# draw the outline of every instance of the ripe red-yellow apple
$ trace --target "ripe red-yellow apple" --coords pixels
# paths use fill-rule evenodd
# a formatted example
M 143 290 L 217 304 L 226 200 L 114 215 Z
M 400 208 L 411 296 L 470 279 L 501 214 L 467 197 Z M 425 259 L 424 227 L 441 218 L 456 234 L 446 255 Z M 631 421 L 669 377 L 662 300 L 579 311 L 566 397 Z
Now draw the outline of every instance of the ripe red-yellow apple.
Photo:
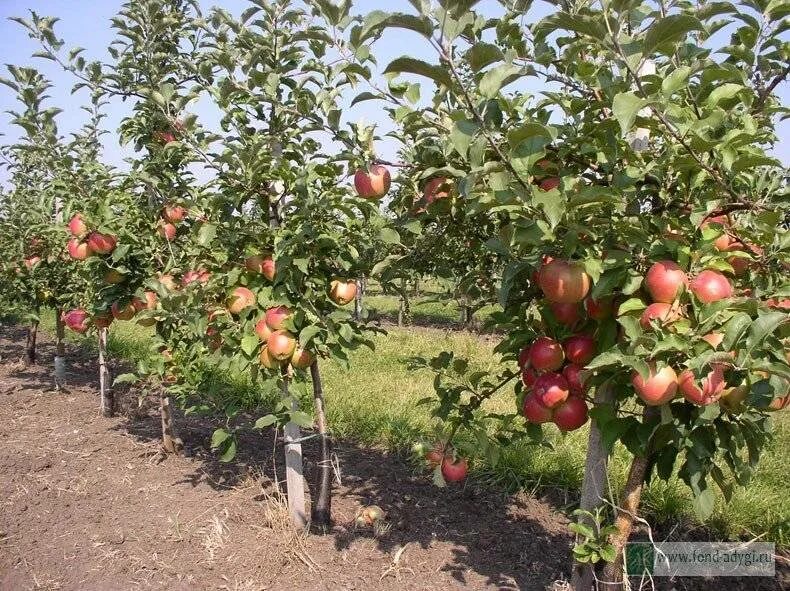
M 454 463 L 451 457 L 447 456 L 443 460 L 441 468 L 442 475 L 447 482 L 459 482 L 464 480 L 468 472 L 468 461 L 464 458 L 458 458 Z
M 274 358 L 270 353 L 267 346 L 265 344 L 261 349 L 259 357 L 260 364 L 265 367 L 269 369 L 275 369 L 281 367 L 282 362 Z
M 540 424 L 552 421 L 553 415 L 552 410 L 548 408 L 533 394 L 528 394 L 524 399 L 522 410 L 523 416 L 530 422 L 536 424 Z
M 24 259 L 24 264 L 28 271 L 29 271 L 36 267 L 41 261 L 41 257 L 37 256 L 32 256 Z
M 176 139 L 175 135 L 170 131 L 163 131 L 159 130 L 153 132 L 153 139 L 159 143 L 164 145 L 175 141 Z
M 129 320 L 133 318 L 137 311 L 132 301 L 123 304 L 116 300 L 111 306 L 111 310 L 113 317 L 117 320 Z
M 693 279 L 690 283 L 690 289 L 699 300 L 704 303 L 710 303 L 731 297 L 733 294 L 733 287 L 727 278 L 722 274 L 716 271 L 710 270 L 704 270 Z
M 291 358 L 291 364 L 294 368 L 301 369 L 305 369 L 310 367 L 315 359 L 314 355 L 309 351 L 299 346 L 297 346 Z
M 175 225 L 171 223 L 166 222 L 161 224 L 160 224 L 157 230 L 160 236 L 168 241 L 173 241 L 175 238 L 177 233 L 177 229 Z
M 284 330 L 277 330 L 272 333 L 267 340 L 267 348 L 271 356 L 275 359 L 282 362 L 288 360 L 294 353 L 296 346 L 296 340 L 293 334 Z
M 589 277 L 582 266 L 576 263 L 556 259 L 542 266 L 539 274 L 538 281 L 541 289 L 548 300 L 552 302 L 565 303 L 574 303 L 581 302 L 586 296 L 589 291 L 591 282 Z
M 77 213 L 69 220 L 68 227 L 71 234 L 76 237 L 81 237 L 88 232 L 88 228 L 83 219 L 81 215 Z
M 570 397 L 553 410 L 553 421 L 562 432 L 572 431 L 581 428 L 588 420 L 588 408 L 586 403 L 582 398 L 574 397 Z
M 670 366 L 663 366 L 658 372 L 655 363 L 649 364 L 649 374 L 647 380 L 643 379 L 639 372 L 635 371 L 632 374 L 632 383 L 638 396 L 649 406 L 659 406 L 668 402 L 674 398 L 677 392 L 678 385 L 676 372 Z
M 357 287 L 356 282 L 352 280 L 348 281 L 338 280 L 333 280 L 330 284 L 329 296 L 335 303 L 342 306 L 347 304 L 354 300 L 357 292 Z
M 380 199 L 389 191 L 391 180 L 390 172 L 386 167 L 380 164 L 375 164 L 366 169 L 360 168 L 355 172 L 354 179 L 354 183 L 357 194 L 361 197 L 371 199 Z
M 276 266 L 274 261 L 271 256 L 255 255 L 251 255 L 245 261 L 245 265 L 248 270 L 262 274 L 268 281 L 273 281 L 276 273 Z
M 650 268 L 645 277 L 645 286 L 652 299 L 654 302 L 671 303 L 681 294 L 688 282 L 686 274 L 681 267 L 672 261 L 665 260 L 654 263 Z
M 87 331 L 89 327 L 89 322 L 90 318 L 88 313 L 83 309 L 73 309 L 63 313 L 61 318 L 65 326 L 74 331 L 79 333 L 83 333 Z
M 533 387 L 533 393 L 542 404 L 548 408 L 555 408 L 569 397 L 569 385 L 567 381 L 561 374 L 552 372 L 538 376 Z
M 592 337 L 587 335 L 574 335 L 565 340 L 564 344 L 565 356 L 569 362 L 580 366 L 584 366 L 588 363 L 595 357 L 597 350 L 596 340 Z
M 782 410 L 790 406 L 790 396 L 786 396 L 784 397 L 774 398 L 771 402 L 766 410 L 773 412 L 777 411 Z
M 582 318 L 582 312 L 580 304 L 576 303 L 567 303 L 549 302 L 549 307 L 557 321 L 564 326 L 571 327 L 575 326 Z
M 101 255 L 106 255 L 111 253 L 116 248 L 117 240 L 114 236 L 107 234 L 103 234 L 99 232 L 92 232 L 88 235 L 87 244 L 92 252 Z
M 565 354 L 561 345 L 554 340 L 548 337 L 540 337 L 531 344 L 529 357 L 530 367 L 539 372 L 554 371 L 561 367 L 565 357 Z
M 265 319 L 270 329 L 275 330 L 281 330 L 285 328 L 285 324 L 292 315 L 292 311 L 286 306 L 276 306 L 266 310 Z
M 653 321 L 657 321 L 660 326 L 665 326 L 677 321 L 680 317 L 679 310 L 671 304 L 661 302 L 650 304 L 643 312 L 640 319 L 640 326 L 645 330 L 652 330 Z
M 267 323 L 265 317 L 258 320 L 254 328 L 256 334 L 263 343 L 267 342 L 268 338 L 273 332 Z
M 678 386 L 685 399 L 694 404 L 701 405 L 711 404 L 720 398 L 725 388 L 726 384 L 724 378 L 724 369 L 722 365 L 717 364 L 712 367 L 710 372 L 698 382 L 693 372 L 689 370 L 684 370 L 678 377 Z
M 424 457 L 429 467 L 433 469 L 438 466 L 442 463 L 445 456 L 444 453 L 444 447 L 442 443 L 438 442 L 433 445 L 433 447 L 426 451 Z
M 82 261 L 85 260 L 93 254 L 89 246 L 86 242 L 81 242 L 79 238 L 73 238 L 68 241 L 67 248 L 69 254 L 73 259 Z
M 176 224 L 182 221 L 186 216 L 187 212 L 185 208 L 179 205 L 166 205 L 162 211 L 162 218 L 167 222 L 172 224 Z
M 249 289 L 245 287 L 236 287 L 231 293 L 228 299 L 227 304 L 228 311 L 233 314 L 238 314 L 248 307 L 254 306 L 256 301 L 255 294 Z
M 182 286 L 186 287 L 191 284 L 198 282 L 202 284 L 208 283 L 212 274 L 204 269 L 197 269 L 188 271 L 182 275 L 181 282 Z
M 524 385 L 527 389 L 531 389 L 535 382 L 537 378 L 537 374 L 529 367 L 525 367 L 521 372 L 521 378 Z
M 438 200 L 448 197 L 451 189 L 451 183 L 445 177 L 436 177 L 426 182 L 423 192 L 425 204 L 429 205 Z

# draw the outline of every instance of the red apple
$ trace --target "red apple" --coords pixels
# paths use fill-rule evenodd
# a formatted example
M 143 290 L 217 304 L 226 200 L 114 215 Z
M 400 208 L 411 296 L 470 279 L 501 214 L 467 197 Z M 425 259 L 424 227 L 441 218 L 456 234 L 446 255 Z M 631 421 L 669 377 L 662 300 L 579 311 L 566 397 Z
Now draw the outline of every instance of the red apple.
M 554 371 L 560 368 L 564 360 L 565 355 L 561 345 L 554 340 L 548 337 L 540 337 L 533 342 L 530 351 L 530 367 L 539 372 Z
M 564 344 L 565 355 L 568 361 L 578 365 L 583 366 L 590 362 L 596 355 L 597 347 L 596 342 L 593 337 L 586 335 L 575 335 L 567 338 Z
M 559 177 L 548 177 L 539 182 L 539 190 L 546 192 L 559 187 L 561 180 Z
M 265 317 L 259 320 L 256 324 L 254 329 L 260 340 L 265 343 L 273 332 L 268 325 Z
M 592 298 L 587 298 L 585 301 L 585 306 L 588 316 L 593 319 L 599 321 L 609 318 L 612 314 L 613 310 L 613 301 L 611 297 L 599 300 L 595 300 Z
M 674 261 L 663 260 L 653 264 L 648 271 L 645 277 L 645 286 L 647 290 L 654 302 L 671 303 L 680 295 L 687 284 L 688 280 L 685 272 Z
M 549 306 L 554 316 L 559 323 L 568 327 L 574 327 L 582 318 L 581 306 L 577 303 L 567 303 L 549 302 Z
M 89 314 L 83 309 L 73 309 L 62 313 L 61 318 L 65 326 L 74 331 L 79 333 L 83 333 L 87 331 L 89 327 Z
M 88 235 L 87 244 L 92 252 L 101 255 L 106 255 L 111 253 L 116 248 L 117 240 L 114 236 L 97 232 L 93 232 Z
M 109 312 L 104 312 L 99 314 L 94 315 L 93 321 L 94 325 L 98 328 L 109 328 L 113 320 L 112 314 Z
M 286 306 L 276 306 L 266 310 L 265 317 L 266 322 L 269 328 L 273 330 L 281 330 L 285 328 L 285 324 L 292 315 L 292 311 Z
M 562 374 L 568 383 L 570 396 L 582 396 L 586 390 L 584 381 L 582 379 L 582 375 L 583 367 L 572 363 L 565 366 L 562 371 Z
M 431 469 L 435 468 L 440 465 L 443 461 L 445 456 L 444 453 L 444 448 L 443 444 L 436 442 L 434 446 L 425 453 L 424 457 L 428 465 Z
M 533 394 L 529 394 L 524 399 L 522 410 L 522 414 L 530 423 L 539 424 L 549 422 L 553 419 L 553 414 L 552 410 L 543 405 L 543 403 Z
M 357 286 L 355 281 L 351 281 L 333 280 L 330 285 L 330 290 L 329 294 L 331 299 L 337 304 L 342 306 L 347 304 L 354 300 L 357 292 Z
M 543 266 L 539 274 L 539 286 L 549 301 L 561 303 L 574 303 L 581 302 L 589 291 L 591 282 L 589 277 L 581 265 L 571 262 L 555 259 Z
M 269 369 L 275 369 L 281 367 L 281 362 L 273 357 L 270 353 L 267 346 L 264 345 L 261 349 L 259 357 L 260 364 L 265 367 Z
M 161 144 L 167 144 L 172 142 L 176 140 L 175 136 L 172 132 L 168 131 L 154 131 L 153 136 L 154 140 Z
M 790 406 L 790 396 L 786 396 L 784 397 L 774 398 L 771 402 L 766 410 L 772 412 L 782 410 Z
M 522 382 L 527 389 L 531 389 L 533 386 L 537 378 L 537 375 L 531 368 L 525 367 L 521 373 Z
M 724 367 L 718 363 L 712 366 L 710 372 L 698 383 L 693 372 L 689 370 L 684 370 L 678 377 L 678 384 L 680 391 L 686 400 L 694 404 L 701 405 L 705 405 L 710 404 L 716 401 L 721 397 L 726 385 L 724 378 Z
M 665 326 L 677 321 L 680 317 L 680 313 L 672 304 L 664 303 L 652 303 L 643 312 L 640 319 L 640 326 L 645 330 L 652 330 L 653 325 L 653 321 L 658 321 L 659 326 Z
M 81 216 L 82 215 L 78 213 L 73 216 L 68 223 L 68 227 L 71 234 L 76 237 L 80 237 L 88 232 L 88 228 Z
M 310 367 L 315 359 L 314 355 L 309 351 L 299 346 L 297 346 L 291 358 L 291 364 L 294 368 L 301 369 L 305 369 Z
M 520 369 L 525 369 L 529 364 L 529 357 L 531 345 L 527 345 L 520 350 L 518 357 L 518 364 Z
M 356 171 L 354 177 L 354 183 L 356 191 L 360 197 L 371 199 L 380 199 L 389 191 L 391 180 L 390 172 L 385 166 L 378 164 L 373 164 L 366 170 L 361 168 Z
M 449 180 L 443 177 L 438 177 L 431 179 L 425 184 L 423 193 L 425 202 L 429 205 L 438 200 L 448 197 L 451 186 L 451 184 Z
M 38 256 L 32 256 L 24 259 L 24 264 L 28 271 L 30 271 L 40 263 L 42 259 Z
M 228 311 L 232 314 L 238 314 L 247 308 L 255 305 L 256 301 L 255 294 L 249 289 L 245 287 L 236 287 L 231 293 L 228 299 L 227 304 Z
M 86 242 L 82 242 L 77 238 L 73 238 L 68 241 L 67 247 L 69 255 L 74 259 L 82 261 L 85 260 L 93 254 L 90 247 Z
M 690 284 L 690 289 L 699 300 L 704 303 L 710 303 L 731 297 L 733 294 L 733 287 L 727 278 L 721 273 L 711 270 L 704 270 L 693 279 Z
M 639 372 L 635 371 L 632 374 L 632 383 L 638 396 L 649 406 L 659 406 L 668 402 L 674 398 L 678 388 L 676 372 L 670 367 L 666 366 L 657 371 L 655 363 L 651 363 L 649 367 L 649 375 L 647 380 L 643 379 Z
M 270 355 L 277 361 L 287 361 L 293 354 L 296 347 L 296 340 L 293 334 L 284 330 L 277 330 L 272 333 L 267 340 L 267 348 Z
M 191 284 L 197 282 L 203 284 L 207 283 L 210 279 L 211 273 L 203 269 L 197 269 L 188 271 L 182 275 L 181 282 L 182 286 L 186 287 Z
M 442 475 L 447 482 L 459 482 L 464 480 L 468 472 L 468 461 L 464 458 L 458 458 L 454 463 L 451 457 L 448 456 L 443 459 L 441 469 Z
M 177 233 L 177 229 L 174 224 L 165 222 L 165 223 L 160 224 L 157 230 L 160 236 L 168 241 L 173 241 L 175 238 Z
M 255 255 L 251 255 L 245 261 L 245 265 L 248 270 L 262 274 L 268 281 L 273 281 L 276 273 L 276 266 L 274 261 L 271 256 Z
M 164 206 L 162 213 L 162 218 L 167 222 L 173 224 L 177 224 L 185 219 L 187 212 L 185 208 L 179 205 L 171 205 L 173 204 Z
M 553 417 L 553 421 L 561 431 L 573 431 L 583 426 L 588 420 L 588 408 L 586 403 L 583 399 L 575 397 L 571 397 L 554 409 Z
M 567 381 L 561 374 L 552 372 L 538 376 L 533 387 L 533 393 L 542 404 L 548 408 L 554 408 L 566 400 L 569 395 L 569 385 Z
M 130 301 L 125 304 L 121 304 L 118 300 L 111 305 L 111 310 L 113 317 L 117 320 L 130 320 L 133 318 L 137 311 L 133 303 Z

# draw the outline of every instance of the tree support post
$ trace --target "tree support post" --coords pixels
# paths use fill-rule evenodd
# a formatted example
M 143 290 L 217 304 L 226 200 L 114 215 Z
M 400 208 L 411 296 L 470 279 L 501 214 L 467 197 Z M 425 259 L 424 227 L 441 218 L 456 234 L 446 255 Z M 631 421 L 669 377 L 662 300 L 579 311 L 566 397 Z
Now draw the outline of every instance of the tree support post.
M 295 422 L 289 421 L 284 428 L 286 477 L 286 486 L 289 511 L 294 529 L 305 529 L 307 522 L 305 503 L 303 464 L 300 428 Z M 287 373 L 287 368 L 282 369 L 282 398 L 290 403 L 290 407 L 292 411 L 298 410 L 298 402 L 289 393 L 290 378 Z
M 165 452 L 178 455 L 182 454 L 183 448 L 183 442 L 177 435 L 173 413 L 171 398 L 163 390 L 160 394 L 160 411 L 162 431 L 162 444 Z
M 55 390 L 61 390 L 65 388 L 65 327 L 62 318 L 62 310 L 58 308 L 55 311 L 56 335 L 56 348 L 54 360 L 54 374 Z
M 34 319 L 28 329 L 25 351 L 25 365 L 35 365 L 37 358 L 37 354 L 36 347 L 39 321 Z
M 314 524 L 325 529 L 331 525 L 331 515 L 332 459 L 332 441 L 328 432 L 322 383 L 317 359 L 311 364 L 310 369 L 313 386 L 315 412 L 320 444 L 320 458 L 316 478 L 316 490 L 312 510 L 312 519 Z
M 105 326 L 98 330 L 98 355 L 99 369 L 100 401 L 100 411 L 103 416 L 110 417 L 114 415 L 114 396 L 110 386 L 110 375 L 107 363 L 107 342 L 108 330 Z

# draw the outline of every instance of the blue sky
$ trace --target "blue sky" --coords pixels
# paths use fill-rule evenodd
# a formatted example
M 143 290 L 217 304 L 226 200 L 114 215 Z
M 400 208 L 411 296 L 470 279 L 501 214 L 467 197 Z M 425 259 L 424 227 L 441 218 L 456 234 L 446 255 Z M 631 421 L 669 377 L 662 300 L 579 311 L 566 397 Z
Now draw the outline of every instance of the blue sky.
M 65 110 L 59 121 L 61 133 L 66 134 L 79 128 L 85 119 L 79 107 L 87 100 L 84 93 L 70 94 L 75 79 L 50 61 L 30 57 L 38 48 L 21 26 L 8 20 L 12 16 L 27 16 L 29 8 L 42 15 L 60 16 L 56 31 L 69 48 L 78 45 L 87 48 L 83 55 L 88 59 L 110 60 L 107 48 L 114 36 L 109 21 L 122 4 L 122 0 L 5 0 L 0 3 L 0 53 L 3 63 L 34 66 L 53 82 L 50 105 L 56 105 Z M 406 54 L 432 62 L 436 61 L 435 55 L 423 39 L 410 31 L 390 31 L 377 43 L 375 52 L 382 68 L 394 58 Z M 361 120 L 378 123 L 381 135 L 390 129 L 386 115 L 375 101 L 360 103 L 346 114 L 346 120 Z M 353 12 L 362 13 L 377 9 L 392 11 L 414 12 L 407 0 L 356 0 Z M 105 159 L 111 164 L 123 167 L 123 158 L 130 156 L 132 151 L 118 145 L 117 135 L 112 133 L 105 136 Z M 116 101 L 107 110 L 106 128 L 114 132 L 129 106 Z M 219 4 L 236 15 L 251 4 L 245 0 L 200 0 L 204 9 Z M 788 165 L 790 160 L 790 121 L 780 127 L 781 142 L 775 153 Z M 0 142 L 7 143 L 18 136 L 18 130 L 9 125 L 7 115 L 0 118 Z M 0 111 L 16 108 L 11 90 L 0 85 Z M 204 124 L 216 121 L 216 113 L 204 104 L 198 104 L 193 108 Z M 488 15 L 498 14 L 501 10 L 496 0 L 484 0 L 477 6 L 481 12 Z M 397 148 L 395 142 L 383 140 L 377 147 L 381 157 L 392 158 Z M 533 21 L 547 13 L 549 6 L 537 1 L 536 6 L 530 11 L 528 20 Z M 788 84 L 783 84 L 779 91 L 786 103 L 790 95 Z M 541 91 L 536 82 L 531 82 L 527 89 L 533 92 Z M 428 85 L 424 85 L 423 98 L 430 91 Z M 0 171 L 0 181 L 5 179 L 5 173 Z

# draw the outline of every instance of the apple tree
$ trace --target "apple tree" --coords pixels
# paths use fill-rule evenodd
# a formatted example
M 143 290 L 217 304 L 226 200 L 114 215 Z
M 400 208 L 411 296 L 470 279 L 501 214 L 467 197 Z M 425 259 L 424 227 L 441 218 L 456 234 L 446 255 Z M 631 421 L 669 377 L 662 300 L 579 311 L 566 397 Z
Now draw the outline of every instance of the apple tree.
M 437 88 L 432 102 L 424 108 L 402 103 L 397 112 L 407 135 L 409 117 L 442 141 L 445 152 L 460 155 L 456 183 L 466 210 L 485 212 L 500 224 L 484 245 L 505 258 L 498 295 L 504 310 L 495 320 L 505 336 L 496 351 L 518 365 L 517 410 L 527 421 L 480 413 L 484 400 L 512 379 L 513 368 L 491 377 L 470 374 L 466 362 L 445 354 L 425 363 L 439 373 L 437 415 L 462 428 L 484 419 L 502 424 L 488 429 L 501 441 L 508 430 L 540 440 L 548 422 L 567 432 L 592 420 L 580 522 L 573 526 L 577 536 L 574 588 L 590 590 L 595 578 L 614 589 L 623 583 L 622 553 L 638 511 L 642 485 L 652 478 L 669 479 L 676 473 L 690 487 L 700 517 L 712 514 L 716 486 L 727 499 L 735 484 L 746 484 L 770 435 L 769 410 L 783 408 L 788 398 L 787 233 L 786 189 L 780 163 L 768 152 L 776 140 L 775 121 L 784 110 L 773 93 L 787 76 L 787 42 L 781 40 L 786 11 L 777 3 L 568 2 L 528 28 L 522 22 L 530 2 L 503 3 L 504 16 L 490 20 L 471 10 L 475 3 L 447 1 L 436 7 L 415 1 L 416 14 L 369 14 L 366 33 L 375 38 L 390 28 L 406 28 L 421 35 L 438 56 L 434 64 L 405 56 L 390 63 L 384 71 L 427 77 Z M 634 458 L 621 493 L 612 497 L 606 487 L 605 462 L 615 444 L 624 446 Z M 538 82 L 545 90 L 533 96 L 524 86 Z M 433 162 L 417 162 L 429 176 Z M 589 521 L 596 510 L 604 523 Z

